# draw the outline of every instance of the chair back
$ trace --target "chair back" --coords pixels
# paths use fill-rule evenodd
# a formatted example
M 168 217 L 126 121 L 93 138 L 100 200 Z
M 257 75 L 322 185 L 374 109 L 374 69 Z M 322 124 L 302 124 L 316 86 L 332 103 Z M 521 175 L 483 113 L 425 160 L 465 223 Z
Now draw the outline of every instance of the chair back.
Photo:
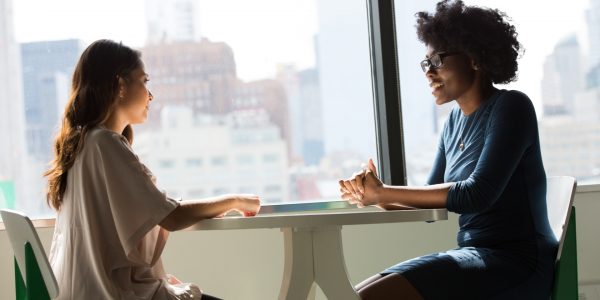
M 547 206 L 549 223 L 556 238 L 559 242 L 559 247 L 556 260 L 558 261 L 561 256 L 563 246 L 572 209 L 576 187 L 576 182 L 575 178 L 568 176 L 552 176 L 547 178 Z
M 50 297 L 55 299 L 58 295 L 58 285 L 55 277 L 43 248 L 36 231 L 30 219 L 25 214 L 12 210 L 2 209 L 0 213 L 7 233 L 14 252 L 15 259 L 20 272 L 23 276 L 27 273 L 26 268 L 25 244 L 30 243 L 36 261 Z

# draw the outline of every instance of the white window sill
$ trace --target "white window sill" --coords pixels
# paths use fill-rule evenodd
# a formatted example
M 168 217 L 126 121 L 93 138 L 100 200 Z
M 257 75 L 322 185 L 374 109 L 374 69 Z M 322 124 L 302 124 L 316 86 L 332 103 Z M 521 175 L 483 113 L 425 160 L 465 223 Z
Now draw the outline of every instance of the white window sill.
M 38 219 L 32 220 L 32 222 L 35 228 L 47 228 L 54 227 L 55 223 L 55 218 L 51 218 L 49 219 Z M 582 185 L 577 187 L 576 193 L 591 193 L 600 192 L 600 184 L 588 184 L 586 185 Z M 5 230 L 4 225 L 1 221 L 0 224 L 0 231 L 1 231 Z

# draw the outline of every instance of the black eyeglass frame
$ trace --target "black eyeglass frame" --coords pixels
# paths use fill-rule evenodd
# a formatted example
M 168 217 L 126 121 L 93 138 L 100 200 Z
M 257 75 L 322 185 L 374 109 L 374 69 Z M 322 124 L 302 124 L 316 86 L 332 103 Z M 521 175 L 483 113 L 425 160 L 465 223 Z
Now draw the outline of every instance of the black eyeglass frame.
M 420 62 L 420 65 L 424 73 L 425 72 L 426 73 L 430 68 L 437 69 L 441 68 L 443 65 L 443 59 L 446 57 L 461 54 L 457 52 L 438 52 L 430 57 L 425 59 Z

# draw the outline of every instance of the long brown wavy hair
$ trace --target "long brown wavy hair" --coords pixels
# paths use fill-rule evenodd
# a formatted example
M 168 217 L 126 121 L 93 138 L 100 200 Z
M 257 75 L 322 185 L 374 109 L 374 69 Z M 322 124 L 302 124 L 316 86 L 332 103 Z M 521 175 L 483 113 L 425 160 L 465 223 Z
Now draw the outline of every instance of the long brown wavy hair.
M 67 185 L 67 178 L 68 172 L 83 147 L 87 131 L 107 120 L 117 103 L 119 94 L 119 78 L 128 79 L 131 72 L 142 65 L 140 52 L 110 40 L 98 40 L 86 48 L 82 54 L 73 73 L 72 84 L 69 100 L 64 110 L 61 126 L 55 138 L 54 151 L 55 156 L 50 163 L 50 168 L 43 174 L 48 178 L 47 203 L 55 209 L 59 211 Z M 130 144 L 134 141 L 132 127 L 128 124 L 121 134 L 126 137 Z

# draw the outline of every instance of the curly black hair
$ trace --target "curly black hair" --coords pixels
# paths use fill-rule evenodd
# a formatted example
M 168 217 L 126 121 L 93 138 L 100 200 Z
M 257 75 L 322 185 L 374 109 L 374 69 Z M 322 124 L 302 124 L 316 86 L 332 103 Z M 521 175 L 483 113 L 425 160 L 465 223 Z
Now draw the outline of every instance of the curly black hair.
M 509 23 L 510 19 L 505 13 L 495 9 L 483 8 L 475 6 L 467 6 L 461 1 L 445 0 L 437 3 L 435 14 L 431 14 L 425 11 L 416 13 L 417 21 L 417 32 L 419 40 L 436 50 L 443 51 L 464 53 L 472 59 L 487 79 L 494 83 L 508 83 L 516 80 L 518 67 L 517 59 L 523 51 L 523 46 L 518 42 L 516 28 Z

